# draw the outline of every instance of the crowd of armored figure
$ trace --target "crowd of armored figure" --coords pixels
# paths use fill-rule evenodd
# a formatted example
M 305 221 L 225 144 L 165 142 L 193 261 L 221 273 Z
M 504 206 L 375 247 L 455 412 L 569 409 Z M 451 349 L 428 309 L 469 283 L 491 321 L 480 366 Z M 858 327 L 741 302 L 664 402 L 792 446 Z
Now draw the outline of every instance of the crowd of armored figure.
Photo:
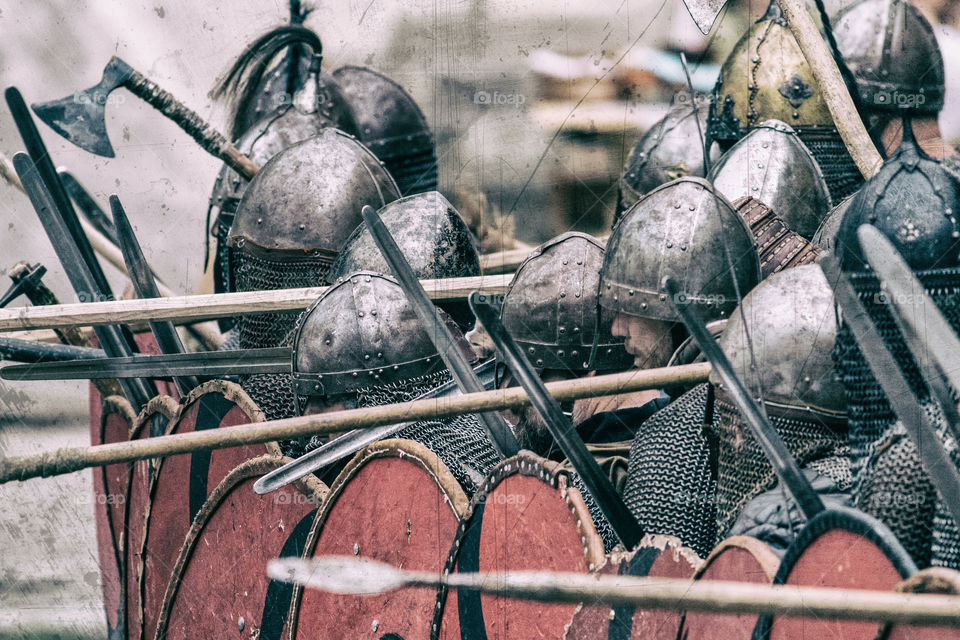
M 913 357 L 885 305 L 856 235 L 860 224 L 873 224 L 891 240 L 953 327 L 960 321 L 960 234 L 956 216 L 960 166 L 954 151 L 940 140 L 937 118 L 944 102 L 944 66 L 931 26 L 912 5 L 898 0 L 862 0 L 835 16 L 832 29 L 864 124 L 885 160 L 879 172 L 866 182 L 847 150 L 813 74 L 775 1 L 741 39 L 722 66 L 712 101 L 679 103 L 635 144 L 622 176 L 614 225 L 606 241 L 573 231 L 542 244 L 520 265 L 502 301 L 501 320 L 545 382 L 703 360 L 663 286 L 666 274 L 679 281 L 682 296 L 719 337 L 724 352 L 762 406 L 804 474 L 826 503 L 856 507 L 888 525 L 919 566 L 960 566 L 960 534 L 835 303 L 831 287 L 816 261 L 826 251 L 836 256 L 906 377 L 917 403 L 934 405 Z M 303 55 L 300 92 L 314 91 L 329 98 L 308 115 L 294 107 L 265 117 L 274 75 L 251 79 L 236 119 L 239 147 L 266 165 L 250 184 L 224 168 L 215 190 L 218 292 L 330 284 L 330 288 L 304 313 L 241 316 L 231 330 L 230 346 L 242 349 L 293 345 L 293 378 L 265 374 L 246 377 L 242 386 L 271 418 L 398 402 L 420 396 L 449 380 L 448 373 L 359 217 L 363 205 L 376 207 L 420 279 L 480 276 L 476 241 L 450 202 L 436 190 L 436 164 L 426 123 L 403 92 L 369 71 L 347 67 L 326 76 Z M 563 408 L 644 531 L 675 536 L 704 557 L 726 536 L 748 534 L 783 549 L 803 525 L 804 515 L 791 502 L 718 376 L 708 383 L 573 402 Z M 413 426 L 398 434 L 424 443 L 442 458 L 468 492 L 501 458 L 475 416 L 467 415 Z M 565 459 L 539 414 L 531 408 L 507 417 L 521 446 L 548 458 Z M 464 301 L 440 304 L 444 317 L 481 360 L 496 355 Z M 323 444 L 323 438 L 284 443 L 294 458 Z M 608 547 L 618 542 L 600 512 L 593 514 Z M 882 99 L 892 92 L 925 97 L 906 106 Z M 516 384 L 507 367 L 499 366 L 494 385 Z M 934 418 L 943 438 L 952 438 L 940 412 Z
M 884 162 L 867 180 L 838 130 L 830 104 L 776 1 L 751 25 L 723 64 L 710 101 L 679 101 L 634 146 L 621 178 L 613 226 L 603 238 L 569 231 L 535 248 L 519 266 L 498 306 L 499 320 L 543 383 L 711 361 L 709 382 L 564 402 L 561 411 L 643 532 L 675 537 L 703 558 L 730 536 L 752 536 L 783 552 L 803 528 L 808 515 L 782 480 L 782 466 L 759 439 L 741 397 L 685 323 L 684 308 L 703 324 L 818 498 L 829 508 L 854 508 L 887 526 L 918 567 L 960 568 L 960 532 L 938 477 L 916 444 L 914 418 L 933 428 L 953 466 L 958 465 L 955 393 L 931 382 L 927 354 L 903 326 L 864 247 L 863 225 L 873 226 L 890 244 L 951 327 L 960 326 L 960 156 L 941 139 L 937 121 L 945 100 L 945 66 L 930 24 L 905 0 L 858 0 L 830 19 L 830 41 L 861 121 Z M 360 67 L 322 68 L 319 38 L 302 25 L 274 29 L 251 46 L 218 88 L 232 98 L 234 146 L 260 167 L 251 180 L 226 164 L 215 182 L 208 215 L 217 293 L 327 286 L 307 311 L 247 314 L 220 321 L 226 352 L 286 347 L 293 353 L 291 374 L 244 372 L 238 383 L 270 420 L 400 403 L 445 392 L 453 379 L 432 326 L 427 325 L 360 212 L 373 208 L 418 280 L 480 277 L 483 248 L 454 206 L 437 188 L 438 169 L 433 137 L 420 109 L 402 88 L 376 71 Z M 480 415 L 470 413 L 409 424 L 390 437 L 414 440 L 438 455 L 469 498 L 509 452 Z M 501 413 L 510 430 L 506 442 L 567 466 L 608 552 L 622 541 L 591 480 L 536 406 Z M 505 389 L 522 383 L 494 331 L 478 323 L 466 299 L 439 301 L 437 312 L 457 351 L 484 375 L 484 387 Z M 891 368 L 879 370 L 854 321 L 868 318 L 919 411 L 908 421 L 884 385 Z M 282 453 L 295 460 L 330 443 L 330 435 L 280 441 Z M 851 286 L 865 314 L 840 303 L 828 261 Z M 316 472 L 331 485 L 348 458 Z

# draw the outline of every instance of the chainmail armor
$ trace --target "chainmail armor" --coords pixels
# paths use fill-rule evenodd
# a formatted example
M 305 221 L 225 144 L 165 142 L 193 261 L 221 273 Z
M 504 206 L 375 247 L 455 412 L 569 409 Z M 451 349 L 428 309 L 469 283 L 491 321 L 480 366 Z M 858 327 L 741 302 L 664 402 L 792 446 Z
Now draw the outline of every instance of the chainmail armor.
M 936 493 L 922 466 L 915 447 L 899 423 L 848 327 L 842 323 L 833 355 L 845 387 L 848 401 L 848 419 L 855 483 L 853 494 L 856 507 L 888 524 L 921 569 L 930 565 Z M 943 418 L 936 404 L 932 402 L 917 366 L 889 310 L 879 294 L 879 285 L 872 273 L 848 273 L 860 299 L 911 388 L 912 392 L 931 417 L 934 424 L 942 428 Z M 956 268 L 914 272 L 951 327 L 960 327 L 960 278 Z M 945 563 L 951 555 L 953 532 L 944 527 L 938 549 Z
M 236 281 L 237 291 L 254 291 L 321 286 L 332 261 L 329 257 L 306 257 L 295 260 L 287 256 L 272 260 L 241 250 L 233 250 L 232 257 L 236 262 Z M 245 315 L 237 318 L 241 349 L 283 346 L 294 328 L 299 312 L 282 312 Z
M 711 466 L 711 448 L 704 431 L 708 410 L 709 384 L 703 382 L 645 421 L 637 432 L 631 450 L 627 478 L 624 490 L 624 501 L 646 533 L 676 536 L 702 557 L 706 557 L 716 542 L 716 487 Z
M 798 136 L 811 152 L 820 168 L 828 188 L 832 201 L 837 204 L 856 191 L 864 182 L 863 176 L 850 155 L 846 145 L 836 130 L 832 128 L 828 131 L 817 131 L 802 127 L 797 127 Z
M 714 402 L 713 420 L 707 431 L 718 448 L 716 488 L 717 502 L 717 533 L 722 540 L 747 503 L 756 496 L 774 487 L 778 481 L 775 471 L 736 407 L 718 398 Z M 846 448 L 846 434 L 831 427 L 814 416 L 807 419 L 789 418 L 769 415 L 770 421 L 782 438 L 800 467 L 810 466 L 812 461 L 836 456 Z M 823 464 L 818 471 L 840 485 L 850 476 L 849 469 L 836 464 Z
M 594 526 L 603 543 L 605 552 L 609 554 L 620 541 L 614 530 L 592 495 L 586 487 L 580 475 L 576 471 L 569 471 L 570 484 L 577 489 L 581 493 L 584 503 L 592 518 Z

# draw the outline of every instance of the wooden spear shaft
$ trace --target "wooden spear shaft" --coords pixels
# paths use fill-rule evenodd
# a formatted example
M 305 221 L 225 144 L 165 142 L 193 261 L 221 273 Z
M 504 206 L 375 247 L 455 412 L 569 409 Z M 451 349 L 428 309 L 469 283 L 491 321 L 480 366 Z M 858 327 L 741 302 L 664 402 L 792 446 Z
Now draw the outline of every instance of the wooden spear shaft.
M 820 88 L 838 131 L 863 176 L 867 179 L 872 178 L 882 165 L 883 160 L 871 139 L 859 115 L 831 51 L 819 32 L 802 0 L 779 0 L 779 4 Z
M 367 408 L 340 411 L 218 429 L 207 429 L 186 433 L 85 447 L 65 448 L 34 455 L 0 459 L 0 484 L 14 480 L 60 475 L 86 468 L 193 452 L 257 444 L 286 439 L 294 439 L 324 433 L 338 433 L 356 429 L 511 408 L 515 409 L 529 404 L 529 398 L 520 387 L 441 398 L 433 398 Z M 561 401 L 581 398 L 615 395 L 642 390 L 701 383 L 708 379 L 711 366 L 705 362 L 687 365 L 643 370 L 550 383 L 547 388 L 556 399 Z
M 191 323 L 203 320 L 247 314 L 283 311 L 303 311 L 325 291 L 326 287 L 307 288 L 181 296 L 147 299 L 140 299 L 0 309 L 0 331 L 31 329 L 63 328 L 147 321 L 167 320 L 178 323 Z M 505 293 L 513 274 L 502 274 L 493 276 L 424 280 L 420 282 L 434 302 L 463 300 L 475 289 L 491 295 L 501 295 Z

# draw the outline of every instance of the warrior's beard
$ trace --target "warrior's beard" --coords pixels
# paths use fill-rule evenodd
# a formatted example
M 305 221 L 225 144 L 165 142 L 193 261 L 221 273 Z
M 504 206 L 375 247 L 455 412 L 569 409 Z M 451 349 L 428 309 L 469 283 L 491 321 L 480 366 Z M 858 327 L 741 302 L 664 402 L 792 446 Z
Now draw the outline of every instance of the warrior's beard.
M 542 417 L 533 407 L 526 407 L 519 416 L 519 420 L 514 429 L 521 448 L 529 450 L 539 455 L 546 457 L 553 445 L 553 439 Z

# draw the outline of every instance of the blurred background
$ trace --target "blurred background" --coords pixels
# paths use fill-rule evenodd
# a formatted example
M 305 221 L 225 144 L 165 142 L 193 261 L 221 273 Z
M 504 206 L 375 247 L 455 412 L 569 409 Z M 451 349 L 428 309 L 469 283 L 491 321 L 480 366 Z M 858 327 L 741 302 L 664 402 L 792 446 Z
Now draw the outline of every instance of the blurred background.
M 751 19 L 763 15 L 767 1 L 732 0 L 709 37 L 700 34 L 680 0 L 458 0 L 439 1 L 315 0 L 305 24 L 321 35 L 326 70 L 349 64 L 368 65 L 404 85 L 421 106 L 437 138 L 441 190 L 465 213 L 478 207 L 504 218 L 512 235 L 533 245 L 572 228 L 602 235 L 609 230 L 620 172 L 636 139 L 665 113 L 674 94 L 686 87 L 677 52 L 687 52 L 696 90 L 711 90 L 721 63 Z M 285 1 L 240 0 L 200 3 L 183 0 L 0 0 L 0 82 L 20 89 L 28 103 L 56 99 L 97 83 L 110 56 L 118 55 L 223 130 L 226 112 L 207 93 L 254 37 L 287 21 L 290 9 Z M 150 263 L 175 292 L 192 292 L 204 270 L 207 200 L 220 165 L 164 117 L 121 89 L 107 106 L 107 126 L 117 157 L 99 158 L 69 144 L 40 122 L 39 126 L 56 165 L 68 167 L 106 209 L 106 197 L 116 192 L 122 199 Z M 0 638 L 104 637 L 92 518 L 90 471 L 0 487 Z M 0 457 L 87 442 L 85 383 L 15 384 L 0 381 Z M 0 271 L 23 259 L 45 264 L 50 270 L 44 280 L 64 303 L 77 301 L 26 196 L 0 182 Z M 956 90 L 958 2 L 927 0 L 918 3 L 936 23 L 947 60 L 949 103 Z M 5 104 L 0 105 L 0 151 L 10 157 L 23 147 Z M 960 128 L 960 110 L 947 104 L 945 133 L 955 136 Z M 124 278 L 104 265 L 116 293 L 124 290 Z M 826 0 L 831 13 L 846 2 Z

